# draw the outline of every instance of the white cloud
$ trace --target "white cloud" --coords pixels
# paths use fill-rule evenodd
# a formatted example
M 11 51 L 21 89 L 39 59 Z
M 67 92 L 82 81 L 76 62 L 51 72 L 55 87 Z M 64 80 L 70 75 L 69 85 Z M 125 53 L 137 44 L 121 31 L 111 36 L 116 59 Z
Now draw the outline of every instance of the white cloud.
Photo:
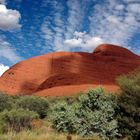
M 118 10 L 122 10 L 126 7 L 122 4 L 120 4 L 116 6 L 115 9 Z
M 134 12 L 138 14 L 140 14 L 140 3 L 131 3 L 133 4 L 129 4 L 127 8 L 128 11 L 130 12 Z
M 139 10 L 140 4 L 139 0 L 124 0 L 120 1 L 116 0 L 106 0 L 105 2 L 96 4 L 91 2 L 76 0 L 68 0 L 67 5 L 68 9 L 66 13 L 67 17 L 62 13 L 64 13 L 63 9 L 65 9 L 61 2 L 57 1 L 53 1 L 49 2 L 52 3 L 54 12 L 47 19 L 42 25 L 42 30 L 43 34 L 46 41 L 46 46 L 50 45 L 53 49 L 53 51 L 62 51 L 60 50 L 67 51 L 76 50 L 76 47 L 78 47 L 78 51 L 91 51 L 98 45 L 104 43 L 109 43 L 118 45 L 126 47 L 130 49 L 129 43 L 132 39 L 134 37 L 135 33 L 139 31 L 140 27 L 139 21 L 140 17 Z M 86 32 L 82 31 L 86 29 Z
M 80 4 L 78 0 L 70 0 L 67 2 L 68 10 L 68 16 L 66 28 L 65 38 L 67 39 L 71 38 L 74 32 L 81 26 L 80 22 L 82 22 L 82 15 L 83 17 L 82 10 Z
M 90 39 L 85 41 L 87 42 L 83 45 L 85 45 L 85 47 L 89 47 L 93 49 L 94 48 L 103 43 L 103 40 L 99 37 L 90 37 Z
M 75 31 L 74 34 L 76 37 L 80 37 L 80 38 L 84 36 L 86 34 L 85 30 L 84 32 L 81 32 Z
M 84 16 L 83 17 L 84 10 L 81 6 L 79 2 L 80 2 L 79 0 L 75 0 L 67 1 L 68 11 L 68 15 L 66 20 L 64 20 L 63 14 L 65 11 L 64 12 L 65 7 L 58 1 L 54 1 L 56 0 L 49 2 L 49 5 L 53 5 L 53 7 L 52 7 L 54 12 L 48 17 L 47 15 L 46 19 L 42 25 L 41 30 L 43 33 L 43 37 L 45 38 L 46 44 L 46 48 L 49 46 L 47 45 L 51 46 L 53 51 L 70 51 L 71 49 L 71 38 L 76 35 L 76 36 L 83 37 L 81 36 L 85 33 L 83 32 L 75 32 L 79 27 L 83 27 L 81 23 Z M 77 40 L 78 39 L 73 39 L 73 46 L 75 46 L 79 44 L 81 39 Z M 70 43 L 67 47 L 65 44 L 66 43 Z M 66 40 L 66 42 L 64 41 Z
M 3 30 L 10 30 L 20 28 L 21 26 L 19 23 L 19 21 L 21 17 L 20 13 L 18 12 L 20 11 L 9 9 L 7 9 L 5 5 L 1 4 L 0 5 L 0 29 Z
M 46 17 L 44 22 L 41 27 L 41 31 L 43 32 L 43 38 L 45 38 L 47 48 L 50 46 L 53 51 L 61 51 L 66 49 L 68 48 L 64 48 L 63 40 L 64 32 L 65 32 L 64 21 L 62 20 L 62 16 L 61 12 L 62 13 L 64 9 L 62 5 L 62 4 L 57 1 L 53 0 L 55 1 L 50 2 L 49 4 L 53 6 L 51 7 L 55 10 L 51 13 L 52 15 Z M 45 50 L 45 49 L 46 48 L 42 49 Z M 48 45 L 49 43 L 49 46 Z
M 66 39 L 64 42 L 66 46 L 67 45 L 70 47 L 80 47 L 84 49 L 84 50 L 91 51 L 92 49 L 92 52 L 94 48 L 103 43 L 103 41 L 100 37 L 96 37 L 90 36 L 84 32 L 77 32 L 77 30 L 74 34 L 74 38 L 70 39 Z
M 53 32 L 49 27 L 49 26 L 51 23 L 48 19 L 47 17 L 41 27 L 41 32 L 42 30 L 43 35 L 42 35 L 46 42 L 46 45 L 49 44 L 47 47 L 50 47 L 48 46 L 53 47 L 53 39 L 54 33 Z
M 117 24 L 119 24 L 120 21 L 119 21 L 118 17 L 114 16 L 110 15 L 112 16 L 108 16 L 107 19 L 110 23 Z
M 17 54 L 11 47 L 11 45 L 1 37 L 0 38 L 0 45 L 1 43 L 0 48 L 0 57 L 3 57 L 12 63 L 15 63 L 22 60 L 23 59 L 19 56 Z
M 82 42 L 82 39 L 81 38 L 75 39 L 76 38 L 72 39 L 68 39 L 64 41 L 65 44 L 73 47 L 81 46 Z
M 7 70 L 9 69 L 9 66 L 5 66 L 2 64 L 0 64 L 0 76 Z
M 139 8 L 138 4 L 132 5 L 135 4 L 131 1 L 130 3 L 130 0 L 125 3 L 120 4 L 120 2 L 116 0 L 112 1 L 113 0 L 108 0 L 103 4 L 96 4 L 93 9 L 92 13 L 89 18 L 90 22 L 90 34 L 93 36 L 100 36 L 105 42 L 123 46 L 128 48 L 129 47 L 128 43 L 132 38 L 136 31 L 137 31 L 140 29 L 140 25 L 138 20 L 140 17 L 136 11 L 138 12 Z M 133 9 L 135 8 L 136 10 Z

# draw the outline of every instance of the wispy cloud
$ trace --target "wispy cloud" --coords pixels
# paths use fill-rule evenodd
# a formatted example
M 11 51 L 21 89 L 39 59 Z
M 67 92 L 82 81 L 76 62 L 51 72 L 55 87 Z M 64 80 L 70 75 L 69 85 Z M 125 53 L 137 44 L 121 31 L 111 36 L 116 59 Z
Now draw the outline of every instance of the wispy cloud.
M 53 8 L 54 12 L 50 17 L 46 17 L 46 19 L 42 25 L 42 31 L 46 40 L 46 45 L 52 47 L 54 51 L 70 51 L 74 49 L 72 48 L 80 47 L 81 51 L 92 51 L 98 44 L 105 43 L 110 43 L 123 46 L 131 49 L 129 43 L 135 34 L 140 28 L 139 20 L 140 18 L 140 4 L 139 0 L 119 0 L 121 1 L 115 0 L 107 0 L 101 3 L 93 1 L 88 4 L 90 1 L 68 0 L 65 6 L 59 1 L 52 1 Z M 65 17 L 61 17 L 64 13 L 63 9 L 67 6 L 67 10 L 65 10 Z M 86 5 L 90 9 L 88 11 Z M 85 19 L 87 24 L 85 26 Z
M 43 32 L 43 37 L 45 38 L 46 42 L 46 46 L 50 46 L 53 51 L 60 51 L 64 50 L 64 45 L 63 45 L 65 29 L 65 24 L 63 20 L 61 19 L 63 19 L 62 14 L 64 12 L 63 9 L 64 11 L 62 4 L 57 1 L 52 1 L 54 2 L 50 2 L 51 5 L 54 10 L 51 14 L 51 15 L 46 17 L 44 22 L 41 27 L 41 31 Z
M 53 8 L 55 9 L 54 16 L 54 25 L 53 29 L 55 34 L 54 37 L 54 45 L 53 49 L 59 51 L 60 51 L 64 50 L 63 39 L 64 37 L 65 27 L 62 14 L 64 12 L 64 8 L 62 4 L 57 1 L 55 1 L 55 4 Z
M 80 24 L 82 21 L 82 16 L 83 16 L 82 12 L 82 8 L 79 2 L 81 1 L 77 0 L 70 0 L 67 2 L 68 10 L 68 16 L 66 25 L 66 29 L 65 38 L 67 39 L 71 38 L 76 30 L 79 30 L 77 29 L 81 27 L 79 26 L 83 26 Z
M 124 46 L 129 47 L 128 45 L 129 39 L 130 41 L 136 31 L 137 30 L 140 28 L 140 24 L 139 23 L 138 18 L 140 18 L 140 15 L 138 15 L 137 7 L 139 7 L 139 3 L 130 3 L 120 3 L 119 1 L 115 0 L 113 1 L 109 0 L 103 4 L 98 4 L 94 6 L 92 14 L 89 18 L 90 20 L 90 34 L 94 36 L 94 35 L 98 35 L 106 42 L 120 45 Z M 133 9 L 134 7 L 137 9 L 136 11 Z M 138 0 L 136 1 L 138 2 Z M 93 28 L 94 27 L 96 28 Z
M 4 58 L 8 60 L 9 62 L 14 63 L 18 62 L 19 61 L 23 59 L 19 56 L 17 54 L 15 50 L 11 48 L 10 42 L 9 44 L 7 41 L 6 42 L 2 36 L 0 36 L 0 45 L 1 43 L 0 48 L 0 58 Z
M 43 38 L 45 39 L 46 45 L 43 49 L 42 51 L 45 51 L 45 49 L 52 49 L 54 45 L 53 43 L 53 39 L 54 33 L 50 27 L 51 23 L 47 17 L 41 27 L 42 35 Z
M 69 51 L 70 49 L 70 47 L 65 46 L 65 39 L 69 39 L 72 37 L 73 37 L 74 32 L 80 27 L 80 21 L 82 21 L 82 11 L 81 7 L 79 3 L 79 1 L 72 0 L 67 2 L 65 6 L 64 5 L 58 1 L 54 1 L 50 2 L 52 6 L 54 12 L 52 13 L 51 14 L 49 17 L 47 16 L 43 24 L 42 25 L 41 29 L 43 33 L 43 37 L 45 38 L 46 42 L 46 46 L 51 46 L 53 51 Z M 67 13 L 65 8 L 65 10 L 64 11 L 64 9 L 66 5 L 68 8 Z M 66 15 L 63 14 L 65 13 Z M 67 14 L 67 19 L 66 17 Z

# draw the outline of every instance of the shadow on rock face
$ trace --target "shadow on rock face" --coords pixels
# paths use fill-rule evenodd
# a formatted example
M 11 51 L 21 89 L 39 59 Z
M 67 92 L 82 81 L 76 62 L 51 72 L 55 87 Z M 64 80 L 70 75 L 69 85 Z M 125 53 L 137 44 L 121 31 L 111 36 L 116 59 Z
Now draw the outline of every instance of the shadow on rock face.
M 135 55 L 130 51 L 124 48 L 114 45 L 104 44 L 96 48 L 93 53 L 75 52 L 61 52 L 51 53 L 32 58 L 18 63 L 9 69 L 0 79 L 0 91 L 6 91 L 10 93 L 19 94 L 17 93 L 31 94 L 37 91 L 45 90 L 56 87 L 67 86 L 77 85 L 82 86 L 85 84 L 96 85 L 117 85 L 115 80 L 119 75 L 128 73 L 132 71 L 137 68 L 140 64 L 140 56 Z M 80 88 L 76 91 L 78 92 Z

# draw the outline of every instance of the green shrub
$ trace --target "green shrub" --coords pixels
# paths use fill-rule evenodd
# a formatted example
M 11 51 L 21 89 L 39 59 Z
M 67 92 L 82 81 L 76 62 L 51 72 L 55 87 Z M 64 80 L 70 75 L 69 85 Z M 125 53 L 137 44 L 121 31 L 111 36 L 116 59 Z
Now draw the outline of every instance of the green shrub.
M 6 110 L 1 113 L 0 114 L 0 127 L 1 125 L 0 130 L 1 132 L 5 132 L 9 130 L 8 129 L 14 130 L 14 131 L 18 132 L 24 129 L 30 129 L 31 127 L 31 123 L 33 119 L 37 119 L 38 118 L 38 114 L 32 111 L 22 109 L 18 108 L 20 109 L 13 109 L 9 111 Z
M 13 101 L 12 97 L 9 96 L 5 94 L 1 93 L 0 94 L 0 112 L 6 109 L 9 110 L 13 107 Z
M 44 118 L 47 114 L 48 108 L 49 106 L 48 101 L 47 99 L 43 97 L 31 96 L 21 96 L 17 101 L 16 105 L 18 105 L 16 106 L 20 108 L 29 109 L 30 111 L 34 111 L 38 113 L 39 114 L 40 118 Z
M 76 108 L 78 105 L 78 103 L 76 107 L 76 104 L 71 106 L 72 105 L 68 105 L 66 101 L 65 103 L 64 101 L 60 103 L 59 102 L 56 106 L 56 109 L 54 110 L 55 114 L 54 112 L 52 117 L 53 123 L 53 127 L 59 132 L 65 132 L 72 133 L 76 133 L 75 121 L 77 118 L 76 114 L 75 113 L 77 108 Z
M 133 73 L 128 75 L 121 76 L 118 80 L 119 85 L 121 89 L 121 93 L 118 104 L 119 104 L 120 108 L 120 112 L 118 118 L 120 128 L 120 132 L 121 132 L 123 136 L 131 136 L 132 139 L 136 139 L 136 138 L 140 133 L 140 70 L 138 70 Z
M 53 121 L 53 125 L 56 130 L 60 132 L 77 133 L 84 136 L 89 135 L 97 135 L 105 139 L 109 138 L 112 139 L 118 136 L 119 136 L 118 131 L 118 126 L 116 118 L 115 120 L 116 115 L 116 111 L 118 108 L 117 103 L 117 99 L 114 95 L 107 93 L 109 94 L 104 94 L 104 91 L 101 89 L 97 89 L 95 90 L 91 89 L 84 94 L 78 97 L 76 103 L 75 101 L 72 105 L 68 105 L 65 103 L 62 104 L 57 107 L 56 115 L 54 117 Z
M 118 136 L 118 130 L 117 119 L 115 118 L 117 114 L 116 115 L 116 111 L 118 108 L 117 103 L 117 99 L 114 95 L 109 93 L 105 93 L 102 88 L 101 90 L 100 88 L 95 90 L 92 89 L 88 91 L 85 95 L 82 95 L 78 98 L 81 106 L 80 107 L 78 113 L 77 111 L 78 117 L 79 119 L 80 117 L 79 128 L 78 130 L 81 134 L 86 135 L 93 135 L 95 134 L 105 138 L 105 137 L 114 138 L 117 136 Z

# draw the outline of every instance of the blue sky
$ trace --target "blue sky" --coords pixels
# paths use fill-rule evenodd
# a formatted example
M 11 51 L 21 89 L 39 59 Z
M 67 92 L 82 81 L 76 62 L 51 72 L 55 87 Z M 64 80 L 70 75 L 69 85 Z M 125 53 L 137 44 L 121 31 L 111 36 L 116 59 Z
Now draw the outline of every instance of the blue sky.
M 98 45 L 102 43 L 110 43 L 123 46 L 129 49 L 138 54 L 140 54 L 140 0 L 0 0 L 1 4 L 0 5 L 0 71 L 4 69 L 5 71 L 5 66 L 10 66 L 20 61 L 31 57 L 50 52 L 59 51 L 85 51 L 92 52 L 94 48 Z

